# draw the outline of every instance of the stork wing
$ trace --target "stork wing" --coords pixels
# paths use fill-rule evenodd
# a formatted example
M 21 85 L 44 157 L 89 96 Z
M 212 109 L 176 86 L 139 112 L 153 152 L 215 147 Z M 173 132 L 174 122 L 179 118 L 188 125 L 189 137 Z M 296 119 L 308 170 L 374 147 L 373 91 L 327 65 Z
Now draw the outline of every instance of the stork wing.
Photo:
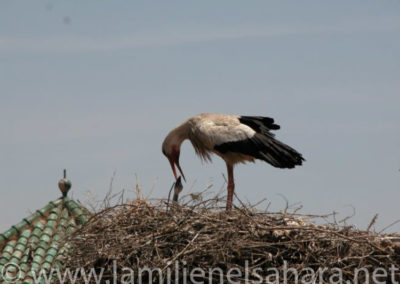
M 206 160 L 210 159 L 210 152 L 216 151 L 222 155 L 235 153 L 248 156 L 268 162 L 275 167 L 284 168 L 292 168 L 297 165 L 301 165 L 304 159 L 301 154 L 289 146 L 275 139 L 270 130 L 279 129 L 279 126 L 274 123 L 273 119 L 264 117 L 257 117 L 235 116 L 226 115 L 222 116 L 213 116 L 209 115 L 198 120 L 193 125 L 190 139 L 197 153 L 201 157 Z
M 214 151 L 216 146 L 232 142 L 234 142 L 249 139 L 257 133 L 252 128 L 244 124 L 241 124 L 237 116 L 229 115 L 202 115 L 196 117 L 190 122 L 191 126 L 191 131 L 189 135 L 189 139 L 198 155 L 205 160 L 210 160 L 210 153 Z
M 210 149 L 215 148 L 215 146 L 230 142 L 234 142 L 241 141 L 252 138 L 257 133 L 265 135 L 269 137 L 274 137 L 274 134 L 269 131 L 280 129 L 280 125 L 274 124 L 274 119 L 268 117 L 254 116 L 217 115 L 210 114 L 202 117 L 200 120 L 196 121 L 195 126 L 193 129 L 194 134 L 203 141 L 203 144 L 207 145 Z
M 213 149 L 215 146 L 230 142 L 234 142 L 248 139 L 254 136 L 257 133 L 252 128 L 244 124 L 240 123 L 238 119 L 235 118 L 224 121 L 216 121 L 204 119 L 201 123 L 197 124 L 197 126 L 194 130 L 195 135 L 202 140 L 205 145 L 207 145 L 207 148 Z

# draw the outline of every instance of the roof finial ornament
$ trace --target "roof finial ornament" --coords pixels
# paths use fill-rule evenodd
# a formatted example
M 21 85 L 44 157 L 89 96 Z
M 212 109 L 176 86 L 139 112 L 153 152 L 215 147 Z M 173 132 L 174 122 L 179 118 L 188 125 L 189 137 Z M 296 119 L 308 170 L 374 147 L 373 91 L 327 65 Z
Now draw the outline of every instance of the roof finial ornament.
M 66 178 L 66 169 L 64 169 L 63 174 L 63 179 L 60 180 L 58 184 L 60 190 L 61 190 L 63 198 L 67 196 L 68 192 L 72 186 L 71 181 Z

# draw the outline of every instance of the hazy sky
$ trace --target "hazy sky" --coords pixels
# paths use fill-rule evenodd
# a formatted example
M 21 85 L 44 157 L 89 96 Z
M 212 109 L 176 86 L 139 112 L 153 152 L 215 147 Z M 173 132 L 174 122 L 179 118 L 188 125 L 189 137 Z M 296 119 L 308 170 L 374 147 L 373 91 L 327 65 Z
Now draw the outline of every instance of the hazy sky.
M 377 229 L 381 229 L 400 218 L 400 1 L 99 1 L 0 1 L 0 231 L 4 231 L 32 212 L 60 196 L 57 184 L 65 167 L 73 185 L 71 196 L 85 203 L 89 198 L 102 199 L 108 190 L 111 178 L 116 171 L 113 187 L 117 191 L 125 188 L 133 198 L 136 181 L 142 185 L 144 195 L 165 198 L 174 179 L 169 164 L 161 153 L 161 144 L 168 131 L 188 117 L 203 112 L 272 116 L 282 128 L 276 133 L 278 138 L 300 151 L 308 161 L 302 167 L 291 170 L 279 170 L 263 162 L 236 167 L 236 192 L 241 199 L 253 202 L 266 198 L 272 203 L 271 210 L 281 210 L 285 204 L 280 193 L 291 202 L 304 205 L 303 213 L 321 214 L 336 211 L 345 216 L 352 213 L 351 205 L 356 209 L 356 216 L 349 222 L 364 229 L 375 214 L 379 213 Z M 217 157 L 212 164 L 202 164 L 187 141 L 181 152 L 181 164 L 188 181 L 183 190 L 201 191 L 211 182 L 216 193 L 224 185 L 225 164 Z M 399 223 L 388 231 L 400 231 Z

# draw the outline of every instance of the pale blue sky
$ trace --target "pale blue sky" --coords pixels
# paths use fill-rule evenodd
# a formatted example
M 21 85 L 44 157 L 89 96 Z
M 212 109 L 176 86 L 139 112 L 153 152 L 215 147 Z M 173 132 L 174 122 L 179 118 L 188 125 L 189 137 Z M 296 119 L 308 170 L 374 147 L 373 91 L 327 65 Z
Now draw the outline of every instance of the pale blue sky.
M 67 168 L 73 184 L 72 197 L 85 202 L 89 191 L 100 200 L 108 190 L 111 175 L 116 171 L 114 189 L 134 189 L 137 175 L 145 193 L 155 197 L 166 197 L 173 178 L 168 162 L 161 153 L 161 143 L 170 129 L 191 115 L 208 112 L 272 116 L 282 127 L 276 136 L 303 153 L 307 160 L 303 167 L 292 170 L 278 170 L 263 162 L 236 167 L 236 192 L 241 199 L 253 202 L 266 198 L 272 202 L 271 210 L 280 210 L 284 205 L 280 193 L 292 203 L 300 202 L 304 206 L 303 213 L 321 214 L 336 210 L 344 216 L 352 213 L 351 205 L 355 207 L 356 215 L 350 222 L 364 229 L 375 213 L 379 213 L 377 230 L 400 218 L 399 210 L 400 190 L 400 1 L 69 1 L 0 1 L 0 232 L 60 195 L 57 186 L 63 168 Z M 201 191 L 212 181 L 216 193 L 223 184 L 224 163 L 215 157 L 213 164 L 201 164 L 189 143 L 184 143 L 180 161 L 188 181 L 183 190 Z M 388 231 L 400 231 L 400 224 Z

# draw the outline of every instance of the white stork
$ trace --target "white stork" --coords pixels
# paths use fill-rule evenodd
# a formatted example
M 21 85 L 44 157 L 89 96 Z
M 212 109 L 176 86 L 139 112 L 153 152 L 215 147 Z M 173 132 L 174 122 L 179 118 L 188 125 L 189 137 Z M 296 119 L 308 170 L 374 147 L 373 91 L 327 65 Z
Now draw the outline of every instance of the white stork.
M 162 145 L 162 151 L 169 161 L 176 180 L 178 179 L 175 164 L 185 180 L 185 178 L 179 163 L 180 149 L 181 145 L 184 140 L 189 139 L 193 146 L 197 155 L 204 161 L 211 161 L 211 154 L 213 153 L 219 156 L 226 162 L 228 175 L 228 192 L 226 208 L 227 212 L 231 210 L 234 190 L 234 181 L 233 168 L 236 163 L 254 162 L 255 159 L 263 160 L 275 167 L 280 168 L 293 168 L 297 165 L 301 165 L 304 160 L 301 154 L 289 146 L 275 139 L 271 130 L 277 130 L 281 127 L 274 123 L 274 119 L 268 117 L 254 116 L 245 116 L 218 114 L 210 114 L 204 113 L 190 118 L 174 129 L 167 136 Z

